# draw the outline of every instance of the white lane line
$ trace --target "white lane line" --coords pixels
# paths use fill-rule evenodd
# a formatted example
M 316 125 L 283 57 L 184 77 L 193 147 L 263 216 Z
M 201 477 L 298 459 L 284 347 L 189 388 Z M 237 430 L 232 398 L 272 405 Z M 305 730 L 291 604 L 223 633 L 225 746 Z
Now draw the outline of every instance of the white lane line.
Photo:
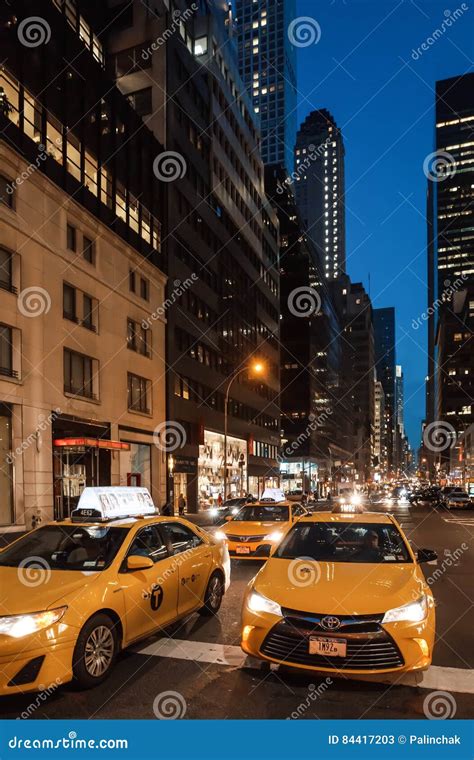
M 208 663 L 237 668 L 255 666 L 256 659 L 247 657 L 238 646 L 167 638 L 158 640 L 143 648 L 134 650 L 139 654 Z M 439 666 L 431 666 L 430 670 L 420 673 L 406 674 L 400 678 L 396 673 L 393 677 L 375 676 L 369 676 L 358 679 L 371 682 L 390 683 L 396 680 L 396 685 L 401 685 L 469 694 L 474 694 L 474 670 Z

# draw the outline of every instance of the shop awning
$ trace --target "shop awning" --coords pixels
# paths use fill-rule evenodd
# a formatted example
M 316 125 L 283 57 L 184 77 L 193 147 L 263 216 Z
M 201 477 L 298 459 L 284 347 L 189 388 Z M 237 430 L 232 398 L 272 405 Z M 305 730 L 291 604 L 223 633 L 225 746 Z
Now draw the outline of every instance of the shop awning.
M 104 439 L 84 438 L 61 438 L 59 439 L 53 439 L 53 447 L 74 449 L 83 448 L 93 448 L 109 450 L 130 451 L 130 444 L 119 441 L 108 440 Z

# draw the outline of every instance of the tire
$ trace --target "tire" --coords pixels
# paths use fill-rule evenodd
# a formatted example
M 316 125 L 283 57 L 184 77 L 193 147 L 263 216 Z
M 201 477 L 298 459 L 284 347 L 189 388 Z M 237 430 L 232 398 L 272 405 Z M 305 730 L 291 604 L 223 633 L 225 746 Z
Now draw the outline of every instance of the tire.
M 75 683 L 85 689 L 92 688 L 102 683 L 109 675 L 115 662 L 119 649 L 119 639 L 115 624 L 108 615 L 100 613 L 95 615 L 85 624 L 78 637 L 73 656 L 73 674 Z M 94 645 L 99 651 L 99 657 L 94 656 Z
M 219 573 L 215 572 L 210 577 L 206 590 L 204 598 L 204 605 L 197 611 L 204 616 L 213 616 L 217 614 L 221 606 L 224 594 L 224 582 L 222 577 Z

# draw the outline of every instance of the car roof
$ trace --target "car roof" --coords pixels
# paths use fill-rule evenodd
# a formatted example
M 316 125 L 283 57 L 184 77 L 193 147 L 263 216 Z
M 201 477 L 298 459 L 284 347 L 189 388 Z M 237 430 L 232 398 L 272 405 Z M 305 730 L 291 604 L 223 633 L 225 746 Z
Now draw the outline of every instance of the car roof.
M 183 524 L 187 524 L 189 522 L 178 517 L 168 516 L 153 515 L 145 517 L 125 517 L 100 521 L 74 520 L 67 518 L 63 520 L 59 520 L 53 523 L 48 524 L 67 525 L 78 527 L 88 527 L 92 526 L 101 527 L 124 527 L 145 526 L 154 523 L 159 523 L 173 521 Z
M 348 521 L 358 523 L 375 523 L 385 524 L 394 522 L 390 514 L 371 512 L 356 513 L 350 512 L 340 512 L 336 513 L 332 512 L 320 512 L 301 517 L 299 522 L 346 522 Z

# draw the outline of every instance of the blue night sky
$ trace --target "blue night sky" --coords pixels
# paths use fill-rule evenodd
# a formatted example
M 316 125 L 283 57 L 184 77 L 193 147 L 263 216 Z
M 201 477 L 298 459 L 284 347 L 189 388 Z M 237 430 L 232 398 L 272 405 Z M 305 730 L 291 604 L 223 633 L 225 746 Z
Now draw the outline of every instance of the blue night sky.
M 420 422 L 424 415 L 424 377 L 426 373 L 426 322 L 416 331 L 411 325 L 427 308 L 426 279 L 426 227 L 425 214 L 426 180 L 423 170 L 423 160 L 434 148 L 434 81 L 472 71 L 474 63 L 474 4 L 433 0 L 379 0 L 375 2 L 367 0 L 297 0 L 297 14 L 318 20 L 322 36 L 318 44 L 298 50 L 299 124 L 313 108 L 329 108 L 343 132 L 346 151 L 346 180 L 347 270 L 354 281 L 362 281 L 367 288 L 370 273 L 370 291 L 374 307 L 396 306 L 397 316 L 397 362 L 403 365 L 405 376 L 405 421 L 411 444 L 417 449 L 420 441 Z M 462 7 L 468 7 L 445 34 L 415 61 L 411 55 L 442 23 L 445 17 Z

